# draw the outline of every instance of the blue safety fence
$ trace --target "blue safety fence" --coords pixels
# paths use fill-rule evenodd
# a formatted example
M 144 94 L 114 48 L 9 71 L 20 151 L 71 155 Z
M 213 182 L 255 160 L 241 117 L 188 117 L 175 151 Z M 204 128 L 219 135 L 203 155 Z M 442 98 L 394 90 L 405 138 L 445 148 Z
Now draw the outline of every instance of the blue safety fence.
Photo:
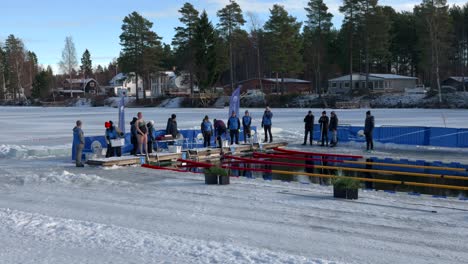
M 172 144 L 182 146 L 182 149 L 197 148 L 203 147 L 203 139 L 202 135 L 201 130 L 179 130 L 179 132 L 182 136 L 182 139 L 173 141 L 156 140 L 153 146 L 160 148 L 167 148 L 167 144 Z M 89 136 L 85 137 L 85 143 L 83 151 L 83 161 L 87 153 L 93 153 L 93 146 L 100 148 L 107 148 L 107 143 L 104 135 L 100 136 Z M 125 144 L 122 148 L 122 154 L 129 153 L 133 149 L 133 145 L 131 143 L 131 134 L 126 132 L 125 137 Z M 166 134 L 164 130 L 155 130 L 154 133 L 154 138 L 157 139 Z M 255 125 L 251 127 L 252 134 L 252 138 L 257 138 L 257 130 Z M 239 143 L 245 142 L 244 141 L 243 129 L 241 129 L 239 133 Z M 230 140 L 229 131 L 221 137 L 225 140 Z M 75 146 L 73 143 L 72 148 L 72 160 L 75 160 Z M 215 141 L 216 140 L 213 135 L 211 138 L 211 146 L 216 146 Z
M 395 126 L 383 126 L 381 127 L 376 127 L 373 132 L 373 139 L 375 142 L 408 145 L 432 146 L 461 148 L 468 148 L 468 129 L 464 128 L 459 129 L 455 128 L 425 127 L 421 127 L 417 126 L 413 127 Z M 365 137 L 363 133 L 364 127 L 360 126 L 354 126 L 344 125 L 338 127 L 338 142 L 348 142 L 352 141 L 359 142 L 365 142 Z M 321 137 L 320 125 L 316 124 L 314 126 L 314 139 L 318 141 Z M 331 140 L 331 132 L 328 132 L 328 139 Z

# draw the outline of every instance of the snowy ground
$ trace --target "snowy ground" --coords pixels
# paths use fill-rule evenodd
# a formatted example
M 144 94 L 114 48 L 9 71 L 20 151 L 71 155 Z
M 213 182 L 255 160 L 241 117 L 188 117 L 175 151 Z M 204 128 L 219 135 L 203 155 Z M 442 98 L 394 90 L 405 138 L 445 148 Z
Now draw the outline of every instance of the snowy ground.
M 69 159 L 70 151 L 71 130 L 76 119 L 83 119 L 85 134 L 92 135 L 104 133 L 103 122 L 109 119 L 116 119 L 117 113 L 115 108 L 0 108 L 0 249 L 0 263 L 468 263 L 468 203 L 455 198 L 437 199 L 427 196 L 410 196 L 404 193 L 391 194 L 382 192 L 361 191 L 359 201 L 333 200 L 331 187 L 251 179 L 233 178 L 230 186 L 204 186 L 202 175 L 196 174 L 164 172 L 136 167 L 121 167 L 103 168 L 97 167 L 75 168 Z M 468 127 L 468 110 L 373 110 L 378 125 L 393 124 L 444 126 L 444 121 L 450 127 Z M 160 129 L 171 113 L 176 112 L 181 129 L 198 127 L 202 117 L 207 113 L 212 118 L 227 116 L 227 109 L 146 109 L 127 109 L 127 123 L 137 111 L 142 110 L 147 120 L 154 119 Z M 274 109 L 274 139 L 291 141 L 294 147 L 302 140 L 303 117 L 308 109 Z M 345 110 L 337 112 L 342 123 L 362 124 L 365 110 Z M 412 152 L 381 145 L 380 155 L 396 153 L 405 156 Z M 435 157 L 464 155 L 443 149 L 434 149 L 426 153 Z M 345 152 L 362 152 L 360 146 L 350 144 L 334 151 Z M 248 109 L 253 112 L 254 122 L 258 124 L 262 109 Z

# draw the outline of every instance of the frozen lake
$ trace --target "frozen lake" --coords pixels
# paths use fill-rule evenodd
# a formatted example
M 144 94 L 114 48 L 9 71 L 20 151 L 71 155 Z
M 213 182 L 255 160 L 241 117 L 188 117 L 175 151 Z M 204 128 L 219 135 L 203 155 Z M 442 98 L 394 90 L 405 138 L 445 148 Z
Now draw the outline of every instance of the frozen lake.
M 468 263 L 468 203 L 457 198 L 437 199 L 427 196 L 410 196 L 405 193 L 388 194 L 383 192 L 361 191 L 358 201 L 344 201 L 332 199 L 332 187 L 256 179 L 233 178 L 230 186 L 206 186 L 201 175 L 151 170 L 138 167 L 94 167 L 76 168 L 70 160 L 71 131 L 77 118 L 84 122 L 83 128 L 86 135 L 104 134 L 104 122 L 110 119 L 117 121 L 117 108 L 68 108 L 0 107 L 0 238 L 0 263 L 46 264 L 77 263 L 313 263 L 319 264 L 346 263 L 434 263 L 443 264 Z M 374 109 L 376 125 L 417 125 L 457 127 L 468 127 L 468 110 Z M 143 111 L 145 120 L 154 120 L 158 129 L 164 128 L 168 117 L 173 113 L 177 114 L 180 129 L 198 128 L 204 115 L 208 114 L 211 118 L 227 118 L 228 109 L 175 109 L 144 108 L 126 110 L 126 123 L 139 111 Z M 275 140 L 288 140 L 295 148 L 303 139 L 303 118 L 309 109 L 274 109 L 273 130 Z M 336 110 L 342 124 L 363 125 L 365 110 Z M 263 109 L 249 109 L 254 118 L 254 125 L 259 125 Z M 353 152 L 353 145 L 336 148 L 340 152 Z M 438 158 L 446 154 L 444 149 L 432 155 Z M 316 118 L 323 109 L 312 109 Z
M 116 108 L 102 107 L 95 108 L 87 107 L 48 108 L 38 107 L 0 107 L 0 144 L 44 145 L 48 144 L 57 145 L 71 142 L 71 130 L 74 126 L 75 121 L 80 118 L 83 122 L 83 129 L 86 135 L 98 135 L 104 133 L 104 121 L 111 120 L 117 123 L 118 113 Z M 411 126 L 426 126 L 468 128 L 468 110 L 396 109 L 371 109 L 375 118 L 376 126 L 390 126 L 394 125 Z M 219 118 L 226 120 L 228 116 L 228 109 L 198 108 L 181 108 L 177 109 L 169 108 L 127 108 L 126 113 L 127 130 L 132 117 L 139 111 L 143 112 L 145 121 L 154 120 L 156 125 L 156 129 L 165 129 L 167 120 L 173 112 L 177 115 L 179 129 L 199 128 L 201 122 L 204 116 L 209 115 L 210 119 Z M 296 134 L 299 141 L 303 132 L 303 119 L 309 109 L 272 109 L 273 115 L 273 130 L 275 138 L 293 140 Z M 349 109 L 345 110 L 335 110 L 341 124 L 360 125 L 364 123 L 366 109 Z M 260 126 L 263 109 L 248 109 L 253 119 L 253 125 Z M 311 109 L 317 120 L 323 109 Z M 332 109 L 325 109 L 329 115 Z M 246 109 L 241 109 L 241 114 Z

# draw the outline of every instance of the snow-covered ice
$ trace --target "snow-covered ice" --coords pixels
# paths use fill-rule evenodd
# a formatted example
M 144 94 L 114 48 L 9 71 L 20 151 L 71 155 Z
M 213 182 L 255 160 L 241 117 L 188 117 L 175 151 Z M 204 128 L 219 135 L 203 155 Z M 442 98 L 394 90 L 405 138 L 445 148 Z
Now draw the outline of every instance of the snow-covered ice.
M 116 108 L 35 108 L 5 107 L 0 109 L 0 211 L 0 263 L 443 263 L 468 263 L 468 203 L 457 198 L 437 199 L 427 196 L 411 196 L 405 193 L 394 194 L 362 190 L 358 201 L 333 200 L 331 187 L 293 182 L 265 181 L 258 179 L 232 178 L 229 186 L 209 186 L 204 184 L 203 175 L 152 170 L 135 166 L 102 168 L 98 167 L 75 168 L 70 160 L 71 130 L 76 119 L 82 119 L 86 135 L 102 134 L 104 121 L 117 118 Z M 401 124 L 443 126 L 442 112 L 448 127 L 468 127 L 468 110 L 373 110 L 378 125 L 389 124 Z M 146 108 L 142 109 L 127 109 L 127 122 L 139 111 L 143 111 L 146 120 L 155 119 L 158 128 L 162 128 L 171 113 L 176 112 L 180 129 L 198 127 L 205 113 L 212 118 L 226 117 L 228 109 L 171 109 Z M 303 117 L 308 109 L 274 109 L 274 139 L 291 141 L 293 146 L 302 140 Z M 362 125 L 364 110 L 344 110 L 337 112 L 342 123 Z M 350 144 L 335 151 L 358 152 L 360 147 Z M 249 109 L 258 124 L 263 109 Z M 443 153 L 455 154 L 443 149 L 436 149 L 434 156 Z M 395 150 L 382 149 L 382 155 Z M 406 155 L 407 151 L 400 150 L 399 155 Z

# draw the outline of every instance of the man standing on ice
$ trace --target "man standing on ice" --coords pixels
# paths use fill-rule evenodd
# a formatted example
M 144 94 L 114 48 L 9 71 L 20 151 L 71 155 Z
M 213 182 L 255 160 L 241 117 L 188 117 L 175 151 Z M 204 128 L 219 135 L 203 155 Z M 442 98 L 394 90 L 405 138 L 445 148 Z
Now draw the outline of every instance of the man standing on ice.
M 244 142 L 247 143 L 247 139 L 248 137 L 250 143 L 251 135 L 251 117 L 248 110 L 247 111 L 246 109 L 245 114 L 242 119 L 243 130 L 244 138 Z
M 331 113 L 329 129 L 331 131 L 332 135 L 332 139 L 330 145 L 330 147 L 335 147 L 337 143 L 337 136 L 338 120 L 337 116 L 333 110 Z
M 305 117 L 304 119 L 305 127 L 305 132 L 304 141 L 302 145 L 306 145 L 308 135 L 310 132 L 310 145 L 312 145 L 313 137 L 314 116 L 312 113 L 312 111 L 308 111 L 308 113 Z
M 365 125 L 364 130 L 364 134 L 366 138 L 366 141 L 367 151 L 372 150 L 373 150 L 373 132 L 375 125 L 374 117 L 372 116 L 370 111 L 367 111 L 366 114 Z
M 265 138 L 264 143 L 268 142 L 268 134 L 270 138 L 270 144 L 272 141 L 272 135 L 271 131 L 272 123 L 272 119 L 273 115 L 269 107 L 270 106 L 267 106 L 263 116 L 262 119 L 261 127 L 264 128 Z
M 76 125 L 73 129 L 73 142 L 75 146 L 75 155 L 76 167 L 84 167 L 84 165 L 82 162 L 82 153 L 84 146 L 84 134 L 81 128 L 82 124 L 81 120 L 76 120 Z
M 231 116 L 228 120 L 228 124 L 227 124 L 230 134 L 230 140 L 231 146 L 235 141 L 235 144 L 239 144 L 239 140 L 238 142 L 239 137 L 240 121 L 238 117 L 236 116 L 236 112 L 234 111 L 233 110 Z
M 329 118 L 326 114 L 326 111 L 323 111 L 321 116 L 318 122 L 320 124 L 321 134 L 321 146 L 328 146 L 328 134 L 329 122 Z

